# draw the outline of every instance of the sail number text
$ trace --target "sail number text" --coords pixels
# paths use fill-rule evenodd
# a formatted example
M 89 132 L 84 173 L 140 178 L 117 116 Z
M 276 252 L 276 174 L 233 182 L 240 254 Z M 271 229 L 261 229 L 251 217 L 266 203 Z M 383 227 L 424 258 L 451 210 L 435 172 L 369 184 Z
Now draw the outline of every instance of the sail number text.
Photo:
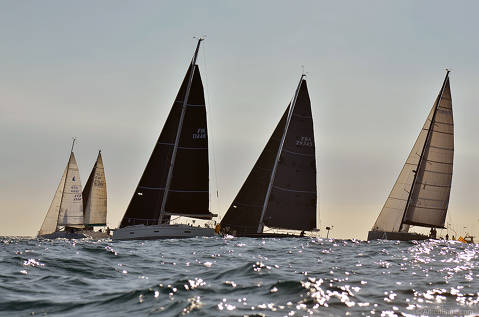
M 312 138 L 310 137 L 301 136 L 300 139 L 296 140 L 296 145 L 299 146 L 305 146 L 312 147 L 313 145 Z
M 80 189 L 79 186 L 75 185 L 71 185 L 70 190 L 73 195 L 73 201 L 81 201 L 82 199 L 82 194 Z
M 198 128 L 195 134 L 194 132 L 192 135 L 193 140 L 194 139 L 206 139 L 206 129 L 204 128 Z

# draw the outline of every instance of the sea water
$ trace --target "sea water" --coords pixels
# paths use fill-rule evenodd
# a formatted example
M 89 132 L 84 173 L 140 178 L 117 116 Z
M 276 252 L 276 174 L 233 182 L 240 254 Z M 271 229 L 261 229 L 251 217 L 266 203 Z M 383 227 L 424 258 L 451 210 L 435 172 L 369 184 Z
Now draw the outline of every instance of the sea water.
M 337 240 L 314 238 L 286 238 L 276 239 L 217 237 L 174 240 L 138 241 L 46 240 L 2 237 L 0 241 L 0 316 L 239 316 L 461 316 L 479 314 L 479 245 L 447 241 L 429 240 L 418 242 Z

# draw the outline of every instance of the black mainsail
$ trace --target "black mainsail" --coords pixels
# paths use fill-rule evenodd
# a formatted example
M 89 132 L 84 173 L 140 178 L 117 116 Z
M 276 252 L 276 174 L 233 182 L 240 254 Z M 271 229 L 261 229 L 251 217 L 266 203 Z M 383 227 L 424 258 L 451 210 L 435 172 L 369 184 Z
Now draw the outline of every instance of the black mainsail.
M 371 231 L 394 232 L 408 232 L 410 225 L 437 228 L 444 228 L 449 201 L 453 170 L 454 144 L 454 128 L 449 76 L 448 70 L 444 81 L 435 102 L 399 176 Z
M 207 125 L 205 101 L 203 87 L 199 70 L 196 60 L 202 39 L 199 39 L 192 61 L 188 69 L 161 133 L 119 227 L 141 224 L 150 225 L 164 223 L 168 223 L 171 215 L 177 215 L 205 219 L 210 219 L 214 216 L 209 211 L 209 173 Z
M 260 156 L 221 222 L 221 228 L 231 233 L 238 235 L 257 234 L 262 233 L 264 226 L 283 229 L 304 230 L 313 230 L 316 226 L 316 212 L 317 200 L 316 177 L 315 145 L 311 107 L 306 80 L 302 75 L 293 100 L 287 108 Z

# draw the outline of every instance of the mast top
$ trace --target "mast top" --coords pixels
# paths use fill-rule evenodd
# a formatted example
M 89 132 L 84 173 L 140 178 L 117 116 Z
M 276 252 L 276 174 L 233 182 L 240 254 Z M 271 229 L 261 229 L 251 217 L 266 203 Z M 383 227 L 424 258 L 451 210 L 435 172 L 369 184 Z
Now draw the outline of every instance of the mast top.
M 198 41 L 195 51 L 192 61 L 192 65 L 195 65 L 196 63 L 197 58 L 199 50 L 200 45 L 203 40 L 205 40 L 205 36 L 203 37 L 193 37 L 198 39 Z
M 76 140 L 76 137 L 73 137 L 72 140 L 73 140 L 72 143 L 71 152 L 73 152 L 74 145 Z
M 301 73 L 301 80 L 305 77 L 307 76 L 307 72 L 305 72 L 305 66 L 303 65 L 301 65 L 302 72 Z

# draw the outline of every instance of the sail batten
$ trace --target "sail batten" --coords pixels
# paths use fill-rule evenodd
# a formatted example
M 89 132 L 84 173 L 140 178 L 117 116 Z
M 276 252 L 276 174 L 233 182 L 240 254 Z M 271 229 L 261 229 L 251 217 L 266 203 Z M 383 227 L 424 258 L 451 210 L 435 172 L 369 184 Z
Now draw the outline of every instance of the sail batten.
M 410 225 L 441 228 L 444 226 L 449 200 L 453 170 L 454 140 L 454 130 L 451 94 L 448 73 L 433 106 L 410 154 L 375 224 L 372 229 L 391 232 L 398 231 L 408 231 Z

